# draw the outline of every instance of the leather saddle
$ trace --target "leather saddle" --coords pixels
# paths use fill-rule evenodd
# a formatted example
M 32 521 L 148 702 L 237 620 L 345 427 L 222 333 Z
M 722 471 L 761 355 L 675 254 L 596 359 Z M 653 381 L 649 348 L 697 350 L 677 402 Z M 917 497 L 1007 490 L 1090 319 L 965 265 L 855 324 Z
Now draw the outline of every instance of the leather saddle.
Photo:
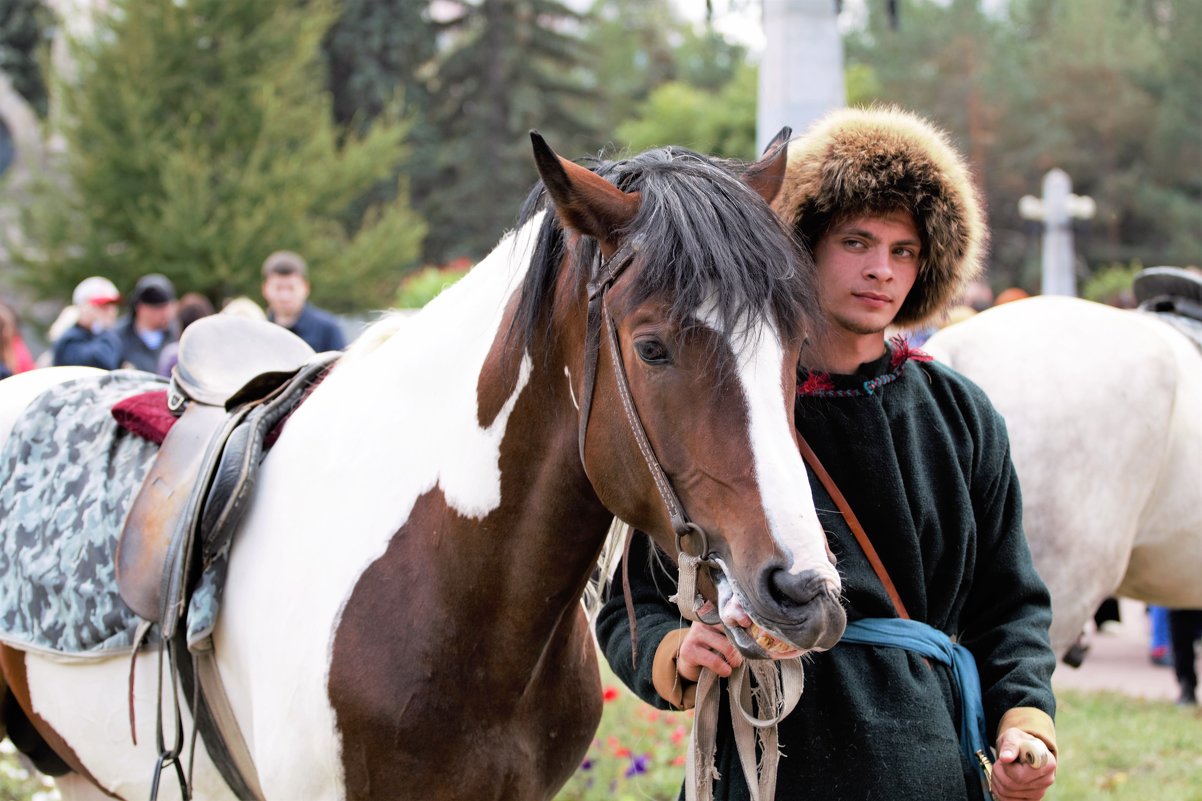
M 1139 272 L 1134 279 L 1133 290 L 1140 309 L 1146 311 L 1175 314 L 1202 322 L 1202 273 L 1173 267 L 1162 266 L 1149 268 Z
M 188 326 L 179 343 L 179 361 L 172 374 L 168 405 L 180 419 L 171 427 L 129 511 L 116 551 L 116 575 L 121 598 L 141 617 L 160 626 L 163 639 L 170 640 L 186 610 L 189 593 L 202 568 L 227 546 L 250 498 L 268 433 L 302 401 L 310 387 L 340 354 L 336 352 L 317 354 L 299 337 L 271 322 L 214 314 Z

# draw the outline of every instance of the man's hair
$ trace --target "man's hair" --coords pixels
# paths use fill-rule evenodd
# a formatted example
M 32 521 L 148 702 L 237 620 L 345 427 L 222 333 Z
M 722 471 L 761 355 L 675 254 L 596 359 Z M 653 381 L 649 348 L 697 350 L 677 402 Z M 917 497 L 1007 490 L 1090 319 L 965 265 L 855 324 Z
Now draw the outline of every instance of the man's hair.
M 272 253 L 265 260 L 262 266 L 262 276 L 264 280 L 273 275 L 281 275 L 286 276 L 295 274 L 307 279 L 307 266 L 305 260 L 297 253 L 285 250 L 281 250 Z
M 988 236 L 982 207 L 968 167 L 945 133 L 923 118 L 896 108 L 846 109 L 834 111 L 818 121 L 807 133 L 789 143 L 788 162 L 784 183 L 772 206 L 812 250 L 830 227 L 856 216 L 885 216 L 901 210 L 912 215 L 922 246 L 917 280 L 893 322 L 901 326 L 915 326 L 934 319 L 958 300 L 967 284 L 980 273 Z

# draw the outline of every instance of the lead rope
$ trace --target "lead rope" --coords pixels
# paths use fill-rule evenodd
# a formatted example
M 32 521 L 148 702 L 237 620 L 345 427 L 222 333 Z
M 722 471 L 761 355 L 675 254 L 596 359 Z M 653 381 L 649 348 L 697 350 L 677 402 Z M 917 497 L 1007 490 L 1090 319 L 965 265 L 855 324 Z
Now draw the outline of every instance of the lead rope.
M 606 292 L 633 257 L 636 249 L 628 240 L 603 262 L 600 252 L 588 288 L 588 297 L 583 384 L 578 435 L 578 448 L 582 467 L 585 463 L 586 432 L 591 411 L 602 333 L 604 329 L 621 402 L 631 430 L 670 519 L 676 535 L 680 576 L 676 601 L 684 618 L 712 623 L 720 622 L 715 609 L 702 616 L 700 611 L 702 602 L 696 590 L 697 569 L 707 563 L 708 545 L 705 531 L 689 521 L 652 449 L 635 408 L 622 363 L 616 329 L 608 311 Z M 735 670 L 729 682 L 731 706 L 740 713 L 732 718 L 740 761 L 748 781 L 752 801 L 773 801 L 779 752 L 776 724 L 796 706 L 802 692 L 803 676 L 799 658 L 782 662 L 779 673 L 771 662 L 749 666 L 756 685 L 752 689 L 746 663 Z M 713 750 L 719 698 L 717 677 L 703 669 L 698 687 L 698 701 L 690 750 L 693 755 L 685 774 L 700 777 L 700 781 L 686 780 L 687 801 L 709 801 L 712 797 L 712 780 L 716 775 Z M 700 540 L 697 557 L 684 550 L 683 537 L 693 534 Z M 758 719 L 747 709 L 757 704 L 762 709 L 771 709 L 776 713 L 767 719 Z M 756 740 L 761 744 L 758 787 L 754 778 L 757 773 Z M 628 605 L 628 614 L 632 621 L 632 642 L 635 635 L 632 610 Z
M 804 687 L 804 674 L 800 657 L 786 660 L 749 660 L 734 669 L 728 681 L 728 690 L 736 748 L 752 801 L 774 801 L 779 755 L 778 723 L 796 707 Z M 720 778 L 715 765 L 716 737 L 721 697 L 719 680 L 712 671 L 702 668 L 698 683 L 685 780 L 686 801 L 713 801 L 713 780 Z M 697 572 L 706 562 L 699 557 L 683 552 L 678 555 L 678 593 L 672 597 L 685 619 L 709 623 L 721 622 L 715 609 L 702 612 L 705 601 L 697 591 Z M 756 708 L 770 714 L 761 719 L 753 713 Z M 756 750 L 758 740 L 761 756 L 757 765 Z

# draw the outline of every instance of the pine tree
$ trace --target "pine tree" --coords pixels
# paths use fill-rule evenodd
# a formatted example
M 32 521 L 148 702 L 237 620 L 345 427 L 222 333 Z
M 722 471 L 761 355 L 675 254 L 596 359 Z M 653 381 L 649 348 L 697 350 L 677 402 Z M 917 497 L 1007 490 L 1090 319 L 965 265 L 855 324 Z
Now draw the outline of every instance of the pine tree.
M 558 151 L 568 156 L 596 150 L 600 137 L 591 104 L 596 94 L 587 89 L 580 71 L 589 56 L 576 32 L 583 17 L 556 0 L 480 0 L 454 4 L 455 12 L 443 24 L 450 44 L 441 57 L 434 92 L 432 118 L 440 134 L 436 175 L 432 175 L 416 197 L 431 226 L 426 251 L 432 261 L 446 261 L 457 256 L 477 257 L 487 252 L 513 224 L 521 202 L 536 178 L 531 159 L 528 129 L 538 128 Z
M 40 0 L 1 0 L 0 5 L 0 71 L 8 76 L 14 88 L 34 109 L 41 117 L 47 114 L 47 92 L 40 61 L 47 55 L 49 43 L 54 33 L 54 21 L 51 13 Z
M 45 293 L 63 294 L 86 274 L 105 274 L 127 289 L 141 273 L 165 272 L 181 290 L 203 291 L 215 299 L 241 294 L 258 297 L 259 267 L 267 253 L 282 247 L 298 251 L 309 260 L 315 301 L 340 309 L 368 308 L 391 296 L 402 274 L 415 266 L 425 226 L 400 200 L 368 211 L 357 231 L 347 230 L 346 207 L 404 160 L 406 125 L 397 120 L 378 120 L 367 134 L 344 136 L 334 123 L 319 57 L 320 42 L 333 18 L 328 0 L 309 0 L 300 9 L 294 0 L 190 0 L 172 3 L 159 0 L 116 0 L 93 40 L 76 45 L 79 76 L 64 88 L 67 189 L 46 186 L 25 217 L 26 246 L 22 250 L 27 280 Z

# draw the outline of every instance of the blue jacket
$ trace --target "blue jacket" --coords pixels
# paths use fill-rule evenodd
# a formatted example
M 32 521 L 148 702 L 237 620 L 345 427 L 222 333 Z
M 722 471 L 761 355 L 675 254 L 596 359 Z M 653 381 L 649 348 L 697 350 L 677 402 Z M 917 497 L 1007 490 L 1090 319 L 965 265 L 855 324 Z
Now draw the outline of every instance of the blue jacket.
M 345 336 L 338 321 L 333 315 L 310 304 L 306 304 L 301 314 L 293 325 L 286 327 L 307 343 L 317 352 L 340 350 L 346 347 Z M 268 319 L 274 321 L 274 315 L 269 314 Z
M 58 366 L 88 366 L 111 370 L 119 368 L 122 360 L 122 345 L 115 331 L 110 330 L 96 334 L 77 324 L 66 331 L 55 343 L 53 350 L 53 365 Z

